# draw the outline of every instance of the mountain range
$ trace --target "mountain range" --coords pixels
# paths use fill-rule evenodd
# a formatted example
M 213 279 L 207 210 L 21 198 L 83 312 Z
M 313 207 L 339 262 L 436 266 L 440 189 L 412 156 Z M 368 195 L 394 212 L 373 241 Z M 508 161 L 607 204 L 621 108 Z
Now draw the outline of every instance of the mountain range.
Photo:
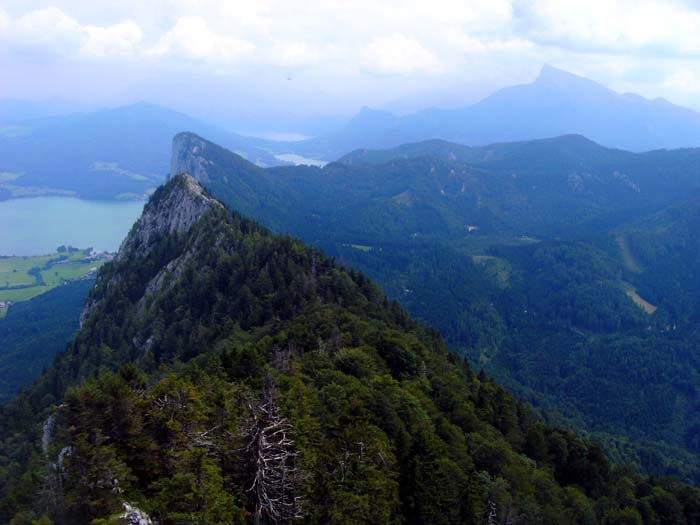
M 0 133 L 0 197 L 58 194 L 105 199 L 143 198 L 149 201 L 112 262 L 100 270 L 96 281 L 61 288 L 10 310 L 0 328 L 0 416 L 0 521 L 18 524 L 229 523 L 700 523 L 700 426 L 700 177 L 700 148 L 682 147 L 697 144 L 698 114 L 660 100 L 618 94 L 590 81 L 547 66 L 533 84 L 507 88 L 466 109 L 425 111 L 402 116 L 365 109 L 345 127 L 314 139 L 284 143 L 235 135 L 165 108 L 144 104 L 85 114 L 46 117 L 3 124 Z M 332 161 L 321 167 L 284 161 L 283 153 Z
M 539 409 L 552 421 L 592 434 L 614 460 L 654 474 L 669 474 L 694 483 L 700 483 L 697 409 L 700 399 L 695 379 L 700 367 L 696 323 L 700 309 L 698 298 L 697 203 L 700 150 L 688 149 L 635 153 L 606 148 L 580 136 L 475 147 L 434 140 L 383 150 L 357 150 L 322 168 L 308 166 L 261 168 L 230 151 L 192 133 L 182 133 L 172 141 L 171 173 L 191 173 L 214 197 L 279 233 L 295 235 L 332 255 L 345 266 L 361 269 L 419 319 L 438 329 L 452 347 Z M 33 376 L 62 344 L 61 334 L 58 346 L 37 342 L 42 349 L 30 352 L 32 336 L 4 345 L 6 371 L 25 367 L 19 356 L 32 356 Z M 18 384 L 7 379 L 1 395 L 11 396 Z
M 356 149 L 386 149 L 431 139 L 475 146 L 504 142 L 525 141 L 577 134 L 602 145 L 636 152 L 700 146 L 700 114 L 661 99 L 649 100 L 633 94 L 619 94 L 595 82 L 549 66 L 544 66 L 538 78 L 531 84 L 507 87 L 471 106 L 454 109 L 433 108 L 406 115 L 364 108 L 347 123 L 311 139 L 292 142 L 267 140 L 235 134 L 169 109 L 144 103 L 107 110 L 31 119 L 18 119 L 23 107 L 20 103 L 5 104 L 7 111 L 0 111 L 0 199 L 51 194 L 103 199 L 124 198 L 141 198 L 159 184 L 168 170 L 168 144 L 175 133 L 186 131 L 197 133 L 227 147 L 260 166 L 267 166 L 334 161 Z M 47 103 L 38 107 L 30 106 L 23 109 L 26 115 L 52 114 L 60 105 Z
M 98 524 L 257 523 L 447 524 L 466 523 L 695 523 L 700 517 L 700 490 L 669 479 L 646 478 L 612 466 L 597 447 L 569 431 L 543 424 L 533 412 L 447 348 L 436 333 L 418 324 L 361 273 L 341 268 L 332 259 L 288 236 L 278 236 L 224 206 L 188 175 L 180 174 L 154 192 L 114 260 L 102 267 L 84 310 L 78 336 L 34 385 L 0 409 L 0 520 L 12 523 Z
M 696 323 L 700 310 L 696 299 L 698 255 L 694 232 L 700 151 L 689 149 L 638 154 L 604 148 L 580 136 L 471 148 L 439 141 L 407 145 L 386 152 L 358 151 L 324 167 L 281 167 L 262 169 L 194 134 L 181 134 L 174 139 L 172 173 L 190 172 L 217 198 L 281 233 L 291 233 L 325 250 L 347 265 L 367 273 L 416 316 L 442 332 L 450 344 L 555 419 L 596 434 L 612 456 L 655 474 L 671 474 L 699 483 L 700 465 L 697 459 L 697 404 L 700 399 L 694 378 L 700 369 Z
M 138 103 L 133 105 L 89 113 L 78 113 L 5 123 L 0 129 L 0 198 L 22 197 L 44 195 L 70 195 L 91 199 L 142 199 L 166 178 L 168 171 L 171 139 L 174 134 L 184 130 L 198 130 L 259 164 L 280 163 L 258 145 L 260 141 L 228 132 L 167 108 L 144 103 Z
M 474 105 L 453 109 L 432 108 L 401 116 L 365 108 L 344 127 L 335 132 L 296 144 L 294 150 L 303 155 L 333 160 L 354 149 L 363 148 L 383 149 L 428 139 L 441 139 L 462 144 L 475 145 L 549 138 L 567 134 L 579 134 L 605 146 L 638 152 L 665 148 L 700 147 L 700 113 L 675 105 L 663 99 L 649 100 L 635 94 L 619 94 L 593 81 L 545 64 L 534 83 L 507 87 L 496 92 Z
M 351 233 L 358 242 L 376 239 L 404 241 L 417 236 L 452 240 L 464 237 L 471 225 L 483 235 L 572 237 L 589 228 L 600 231 L 604 223 L 610 229 L 627 217 L 639 216 L 659 209 L 700 189 L 697 173 L 700 165 L 700 148 L 638 154 L 605 148 L 581 136 L 572 135 L 542 140 L 471 147 L 439 141 L 429 141 L 381 151 L 358 150 L 323 168 L 304 166 L 263 169 L 211 142 L 189 132 L 174 137 L 171 173 L 188 172 L 222 195 L 230 193 L 238 209 L 253 215 L 268 213 L 276 217 L 272 226 L 279 230 L 285 225 L 305 237 Z

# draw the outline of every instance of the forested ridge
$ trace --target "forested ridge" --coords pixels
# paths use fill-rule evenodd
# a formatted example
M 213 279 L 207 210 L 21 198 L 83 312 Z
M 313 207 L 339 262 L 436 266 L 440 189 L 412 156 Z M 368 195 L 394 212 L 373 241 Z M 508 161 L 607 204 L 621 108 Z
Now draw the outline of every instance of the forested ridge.
M 102 268 L 88 302 L 90 310 L 76 339 L 37 383 L 0 411 L 0 474 L 2 478 L 0 520 L 11 523 L 101 524 L 120 523 L 135 509 L 159 523 L 567 523 L 697 523 L 700 519 L 700 491 L 670 479 L 649 479 L 611 465 L 599 448 L 569 431 L 545 425 L 531 410 L 446 347 L 438 334 L 416 323 L 361 273 L 340 268 L 332 259 L 292 238 L 281 237 L 220 206 L 181 175 L 155 193 L 116 259 Z M 175 202 L 181 212 L 166 211 Z
M 448 343 L 510 390 L 538 407 L 552 421 L 596 436 L 615 461 L 655 475 L 671 475 L 695 484 L 700 483 L 700 461 L 697 454 L 700 358 L 697 294 L 700 268 L 697 235 L 699 149 L 667 150 L 638 154 L 604 148 L 578 135 L 473 148 L 435 140 L 382 151 L 357 151 L 322 169 L 306 166 L 260 169 L 225 149 L 190 133 L 176 136 L 174 164 L 196 175 L 214 196 L 279 232 L 289 232 L 324 250 L 349 267 L 361 269 L 415 317 L 439 330 Z
M 54 355 L 65 350 L 67 344 L 72 340 L 78 327 L 78 319 L 86 296 L 94 281 L 91 279 L 72 282 L 58 287 L 29 301 L 14 304 L 5 318 L 0 319 L 0 337 L 2 344 L 0 351 L 0 375 L 3 379 L 0 383 L 0 402 L 6 402 L 21 389 L 37 377 L 46 366 L 52 362 Z

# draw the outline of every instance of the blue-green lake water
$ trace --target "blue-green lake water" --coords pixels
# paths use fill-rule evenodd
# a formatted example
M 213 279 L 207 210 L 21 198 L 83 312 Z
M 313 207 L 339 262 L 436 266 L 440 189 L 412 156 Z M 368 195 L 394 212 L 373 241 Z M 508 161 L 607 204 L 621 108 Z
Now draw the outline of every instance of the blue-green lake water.
M 37 255 L 51 253 L 60 245 L 72 245 L 79 248 L 86 248 L 90 246 L 99 251 L 116 251 L 133 224 L 139 216 L 145 203 L 141 201 L 111 202 L 107 201 L 90 201 L 64 197 L 35 197 L 37 198 L 15 199 L 0 202 L 0 255 Z

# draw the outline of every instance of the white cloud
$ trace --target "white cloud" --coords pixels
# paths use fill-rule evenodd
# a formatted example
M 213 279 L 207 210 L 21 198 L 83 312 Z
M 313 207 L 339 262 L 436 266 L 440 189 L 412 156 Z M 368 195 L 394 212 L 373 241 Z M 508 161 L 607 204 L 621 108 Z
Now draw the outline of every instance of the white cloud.
M 146 55 L 160 57 L 167 56 L 197 62 L 204 62 L 229 64 L 252 54 L 256 47 L 251 43 L 231 36 L 219 34 L 213 31 L 205 19 L 199 16 L 186 16 L 180 18 L 172 29 L 163 35 L 155 46 L 146 51 Z
M 134 54 L 143 38 L 143 32 L 139 26 L 131 20 L 129 20 L 108 27 L 90 26 L 85 26 L 84 30 L 87 34 L 87 37 L 83 43 L 81 51 L 87 55 L 94 57 L 127 56 Z
M 58 72 L 66 71 L 67 63 L 93 70 L 102 62 L 121 79 L 124 71 L 154 79 L 192 69 L 201 78 L 209 72 L 222 73 L 255 93 L 283 88 L 285 95 L 297 89 L 302 97 L 326 97 L 332 107 L 342 96 L 371 105 L 430 91 L 456 94 L 455 99 L 483 96 L 499 86 L 530 81 L 544 61 L 591 77 L 615 88 L 641 92 L 648 96 L 664 95 L 683 100 L 695 100 L 698 88 L 692 77 L 700 51 L 700 3 L 678 0 L 329 0 L 318 2 L 297 0 L 127 0 L 0 0 L 0 54 L 6 62 L 37 65 L 52 62 Z M 653 71 L 656 77 L 635 78 L 636 71 Z M 290 77 L 295 82 L 279 82 Z
M 62 56 L 92 58 L 100 58 L 108 56 L 123 56 L 133 54 L 143 37 L 143 33 L 137 24 L 129 20 L 110 26 L 81 25 L 78 21 L 55 7 L 47 7 L 24 15 L 13 20 L 6 16 L 0 24 L 4 26 L 0 40 L 5 40 L 8 45 L 23 52 L 28 52 L 40 58 L 44 56 Z
M 664 85 L 671 89 L 683 92 L 700 92 L 700 72 L 688 69 L 683 69 L 677 71 L 669 76 L 664 82 Z
M 35 48 L 43 48 L 56 49 L 79 48 L 83 35 L 80 26 L 77 21 L 56 8 L 50 7 L 32 12 L 16 19 L 10 25 L 8 36 L 12 44 Z
M 677 2 L 657 0 L 533 0 L 520 9 L 521 30 L 531 38 L 547 45 L 569 47 L 584 51 L 623 52 L 641 52 L 674 55 L 694 55 L 700 53 L 700 13 Z
M 460 27 L 471 33 L 478 34 L 501 33 L 509 28 L 513 15 L 512 2 L 508 0 L 438 0 L 428 1 L 422 0 L 398 1 L 389 2 L 385 20 L 389 23 L 393 20 L 405 30 L 410 27 L 415 31 L 423 25 L 431 31 L 438 27 Z
M 373 40 L 363 51 L 363 65 L 371 71 L 382 74 L 409 74 L 421 71 L 429 73 L 435 73 L 441 70 L 442 66 L 436 56 L 417 41 L 400 34 L 395 34 L 388 36 L 380 37 Z
M 10 21 L 9 17 L 5 11 L 0 7 L 0 34 L 5 33 L 9 27 Z
M 313 47 L 304 42 L 296 41 L 290 42 L 277 42 L 272 45 L 267 53 L 267 61 L 274 65 L 282 67 L 301 67 L 313 65 L 332 54 L 337 53 L 337 49 L 332 46 L 318 47 Z
M 384 2 L 365 0 L 328 0 L 317 4 L 284 0 L 120 0 L 104 0 L 98 9 L 75 0 L 54 0 L 61 8 L 40 8 L 25 14 L 19 5 L 40 5 L 42 0 L 6 0 L 20 15 L 8 21 L 15 29 L 9 38 L 15 46 L 30 46 L 51 56 L 120 57 L 173 59 L 183 61 L 226 65 L 249 58 L 259 64 L 287 67 L 336 66 L 349 70 L 355 68 L 398 75 L 445 72 L 450 62 L 466 50 L 455 48 L 444 34 L 462 34 L 473 50 L 482 45 L 482 37 L 490 41 L 499 40 L 498 33 L 507 32 L 513 17 L 511 0 L 432 0 L 388 0 Z M 72 16 L 88 16 L 89 25 L 83 25 Z M 123 19 L 134 15 L 133 21 Z M 99 17 L 103 24 L 93 22 Z
M 448 28 L 441 36 L 445 45 L 456 52 L 466 54 L 479 54 L 499 52 L 516 52 L 528 50 L 533 48 L 533 43 L 528 40 L 516 37 L 500 38 L 479 38 L 454 28 Z

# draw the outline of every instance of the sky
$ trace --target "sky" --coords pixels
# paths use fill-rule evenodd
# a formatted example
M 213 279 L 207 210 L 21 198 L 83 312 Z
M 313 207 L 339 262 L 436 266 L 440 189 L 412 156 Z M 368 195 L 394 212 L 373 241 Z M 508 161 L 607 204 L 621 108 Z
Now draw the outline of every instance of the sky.
M 344 117 L 366 106 L 403 113 L 430 106 L 453 107 L 473 103 L 502 86 L 531 82 L 545 63 L 585 76 L 621 92 L 635 92 L 650 98 L 662 97 L 700 111 L 700 2 L 665 0 L 332 0 L 316 2 L 293 0 L 0 0 L 0 99 L 62 99 L 93 108 L 146 100 L 204 117 L 239 131 L 291 131 L 325 121 L 318 116 Z

